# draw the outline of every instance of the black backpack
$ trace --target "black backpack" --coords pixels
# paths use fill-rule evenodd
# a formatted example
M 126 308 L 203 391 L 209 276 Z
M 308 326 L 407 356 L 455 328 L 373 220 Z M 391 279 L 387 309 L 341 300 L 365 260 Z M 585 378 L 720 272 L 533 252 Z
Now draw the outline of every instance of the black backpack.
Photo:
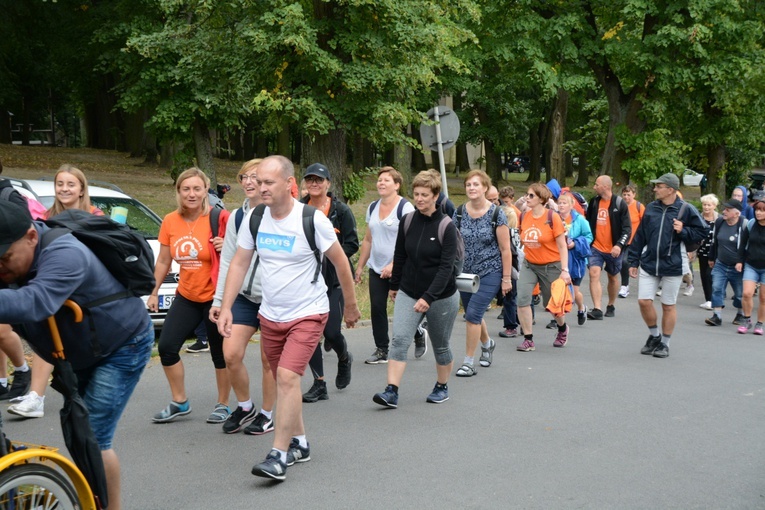
M 317 283 L 322 267 L 322 253 L 318 248 L 315 241 L 315 233 L 314 214 L 317 209 L 304 203 L 302 215 L 302 222 L 303 230 L 311 250 L 316 258 L 317 266 L 311 284 Z M 250 219 L 250 229 L 254 243 L 257 244 L 257 237 L 260 225 L 262 221 L 266 205 L 260 203 L 252 212 Z M 259 264 L 260 256 L 255 261 L 253 272 L 256 270 Z
M 98 306 L 112 301 L 129 297 L 138 297 L 151 294 L 155 286 L 154 269 L 154 257 L 152 249 L 144 237 L 126 225 L 116 222 L 105 216 L 96 216 L 83 210 L 67 210 L 44 222 L 52 229 L 41 235 L 41 244 L 44 248 L 57 238 L 70 232 L 91 250 L 110 272 L 127 290 L 102 298 L 84 305 L 90 307 Z

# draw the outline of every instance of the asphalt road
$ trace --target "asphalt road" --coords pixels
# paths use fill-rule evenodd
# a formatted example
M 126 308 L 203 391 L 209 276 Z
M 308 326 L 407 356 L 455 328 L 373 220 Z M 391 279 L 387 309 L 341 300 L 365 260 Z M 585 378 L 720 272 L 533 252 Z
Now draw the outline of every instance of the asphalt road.
M 765 508 L 765 337 L 737 334 L 728 312 L 721 328 L 703 325 L 707 312 L 698 308 L 701 297 L 679 297 L 679 324 L 672 339 L 668 360 L 638 354 L 647 336 L 634 296 L 617 301 L 617 317 L 572 327 L 567 348 L 552 348 L 554 332 L 543 328 L 549 317 L 541 313 L 535 330 L 536 352 L 516 352 L 517 339 L 497 339 L 494 364 L 471 379 L 451 378 L 450 400 L 440 406 L 424 402 L 436 379 L 432 353 L 407 365 L 397 410 L 384 410 L 370 399 L 386 385 L 385 367 L 362 364 L 374 347 L 368 326 L 346 332 L 355 359 L 352 384 L 340 392 L 331 385 L 330 399 L 303 407 L 312 460 L 289 468 L 286 482 L 279 484 L 251 476 L 249 469 L 267 455 L 274 436 L 224 435 L 219 426 L 204 423 L 216 399 L 209 354 L 183 355 L 193 412 L 171 424 L 150 424 L 150 417 L 168 403 L 169 391 L 159 360 L 151 361 L 118 428 L 115 445 L 123 465 L 123 502 L 127 509 L 290 508 L 533 508 Z M 5 413 L 5 431 L 11 438 L 63 446 L 57 416 L 62 397 L 49 389 L 44 419 L 21 420 Z M 247 355 L 255 401 L 259 404 L 259 349 L 251 347 Z M 458 317 L 452 339 L 456 369 L 464 354 L 465 325 Z M 495 308 L 486 315 L 493 336 L 502 327 Z M 334 381 L 337 357 L 327 354 L 327 379 Z M 303 391 L 313 382 L 305 376 Z

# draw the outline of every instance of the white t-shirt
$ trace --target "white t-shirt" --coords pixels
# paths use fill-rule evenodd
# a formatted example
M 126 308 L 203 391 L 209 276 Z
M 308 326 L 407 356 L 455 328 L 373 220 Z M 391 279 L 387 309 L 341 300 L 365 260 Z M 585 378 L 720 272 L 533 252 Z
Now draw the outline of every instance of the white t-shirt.
M 377 273 L 380 274 L 385 266 L 391 263 L 393 259 L 395 247 L 400 221 L 398 218 L 398 201 L 386 218 L 380 218 L 380 205 L 379 201 L 370 216 L 368 207 L 366 220 L 368 229 L 370 229 L 372 240 L 370 255 L 367 266 Z M 402 209 L 402 217 L 408 213 L 415 210 L 414 206 L 407 200 Z M 399 200 L 405 200 L 402 196 Z
M 326 294 L 327 288 L 320 274 L 317 283 L 311 283 L 316 270 L 317 262 L 305 236 L 302 223 L 303 204 L 295 200 L 293 208 L 288 216 L 280 220 L 274 220 L 271 215 L 270 207 L 266 207 L 258 232 L 257 248 L 249 228 L 240 228 L 237 242 L 240 247 L 249 250 L 257 249 L 260 259 L 258 271 L 261 275 L 262 289 L 262 301 L 260 312 L 266 319 L 276 322 L 289 322 L 300 318 L 329 312 L 329 302 Z M 330 220 L 321 212 L 317 210 L 314 216 L 316 245 L 323 254 L 338 240 Z M 245 217 L 242 225 L 249 225 L 250 219 L 253 209 Z

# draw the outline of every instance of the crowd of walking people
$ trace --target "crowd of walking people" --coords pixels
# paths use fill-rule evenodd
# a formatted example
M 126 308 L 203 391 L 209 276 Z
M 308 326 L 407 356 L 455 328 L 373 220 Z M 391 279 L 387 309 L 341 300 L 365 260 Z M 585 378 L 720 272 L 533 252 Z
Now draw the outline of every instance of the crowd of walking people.
M 436 381 L 424 401 L 438 405 L 448 400 L 450 375 L 468 379 L 493 366 L 496 342 L 484 317 L 495 299 L 501 307 L 501 338 L 518 338 L 517 351 L 532 352 L 543 339 L 538 327 L 554 330 L 549 339 L 555 349 L 571 346 L 587 322 L 615 318 L 619 299 L 628 297 L 636 279 L 639 309 L 649 334 L 640 353 L 666 359 L 677 317 L 675 304 L 684 281 L 686 297 L 693 294 L 693 262 L 697 260 L 708 326 L 722 327 L 727 285 L 732 289 L 733 321 L 739 334 L 763 335 L 765 299 L 760 291 L 756 318 L 752 318 L 755 294 L 765 279 L 765 192 L 753 194 L 750 206 L 745 186 L 737 187 L 718 213 L 720 201 L 714 194 L 701 196 L 702 212 L 681 198 L 679 178 L 671 173 L 650 181 L 655 198 L 643 205 L 633 184 L 615 188 L 609 175 L 596 177 L 591 201 L 554 181 L 531 183 L 517 200 L 513 186 L 495 187 L 486 172 L 472 169 L 463 179 L 466 201 L 457 208 L 445 195 L 440 174 L 430 169 L 413 176 L 410 201 L 404 198 L 404 176 L 391 166 L 379 169 L 376 186 L 379 197 L 366 208 L 366 231 L 360 243 L 354 213 L 331 192 L 332 180 L 328 167 L 316 162 L 304 170 L 300 187 L 292 163 L 279 155 L 245 162 L 237 176 L 246 200 L 235 211 L 215 211 L 208 201 L 209 179 L 196 167 L 180 173 L 175 186 L 177 209 L 164 217 L 159 235 L 160 249 L 155 268 L 156 286 L 146 306 L 158 310 L 158 291 L 174 260 L 180 267 L 179 287 L 159 337 L 159 356 L 169 385 L 170 403 L 150 418 L 154 423 L 169 423 L 192 412 L 184 381 L 186 376 L 180 349 L 202 324 L 213 365 L 217 396 L 206 422 L 221 424 L 224 433 L 274 434 L 273 450 L 251 470 L 257 476 L 284 481 L 288 467 L 311 459 L 301 405 L 329 399 L 324 367 L 325 351 L 337 355 L 336 389 L 349 387 L 354 359 L 341 327 L 353 327 L 360 317 L 355 288 L 366 276 L 371 310 L 370 355 L 365 364 L 387 366 L 384 390 L 371 396 L 373 402 L 386 408 L 397 409 L 411 344 L 416 359 L 432 348 Z M 0 371 L 0 398 L 14 398 L 9 412 L 28 418 L 43 417 L 44 395 L 51 369 L 43 360 L 35 357 L 31 379 L 28 365 L 18 354 L 19 337 L 7 326 L 0 325 L 0 347 L 10 356 L 16 371 L 12 387 Z M 85 175 L 67 165 L 56 174 L 56 200 L 48 215 L 72 208 L 103 214 L 89 202 Z M 253 400 L 245 355 L 254 334 L 260 331 L 260 404 Z M 464 357 L 455 366 L 451 334 L 462 305 L 466 337 Z M 300 379 L 309 367 L 313 385 L 303 394 Z M 459 284 L 469 275 L 479 277 L 478 289 Z M 591 302 L 586 304 L 580 287 L 588 276 Z M 393 303 L 392 328 L 386 310 Z M 606 272 L 606 296 L 600 278 Z M 653 302 L 659 297 L 661 318 Z M 229 406 L 232 389 L 237 406 Z

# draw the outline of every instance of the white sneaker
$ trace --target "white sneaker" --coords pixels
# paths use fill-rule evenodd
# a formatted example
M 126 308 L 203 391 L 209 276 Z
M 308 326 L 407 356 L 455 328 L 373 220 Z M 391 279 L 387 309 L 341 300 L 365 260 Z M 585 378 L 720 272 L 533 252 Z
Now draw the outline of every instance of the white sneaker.
M 686 289 L 683 293 L 684 296 L 692 296 L 694 291 L 694 286 L 692 285 L 688 285 Z
M 618 297 L 624 298 L 628 297 L 629 293 L 629 286 L 621 286 L 618 295 L 620 296 Z
M 711 310 L 713 309 L 710 301 L 707 301 L 699 305 L 700 308 L 707 310 Z
M 662 294 L 662 290 L 661 288 L 657 290 L 656 295 L 657 296 L 661 296 Z
M 40 397 L 35 391 L 31 391 L 19 402 L 8 407 L 8 411 L 9 413 L 28 418 L 39 418 L 44 416 L 44 396 Z

